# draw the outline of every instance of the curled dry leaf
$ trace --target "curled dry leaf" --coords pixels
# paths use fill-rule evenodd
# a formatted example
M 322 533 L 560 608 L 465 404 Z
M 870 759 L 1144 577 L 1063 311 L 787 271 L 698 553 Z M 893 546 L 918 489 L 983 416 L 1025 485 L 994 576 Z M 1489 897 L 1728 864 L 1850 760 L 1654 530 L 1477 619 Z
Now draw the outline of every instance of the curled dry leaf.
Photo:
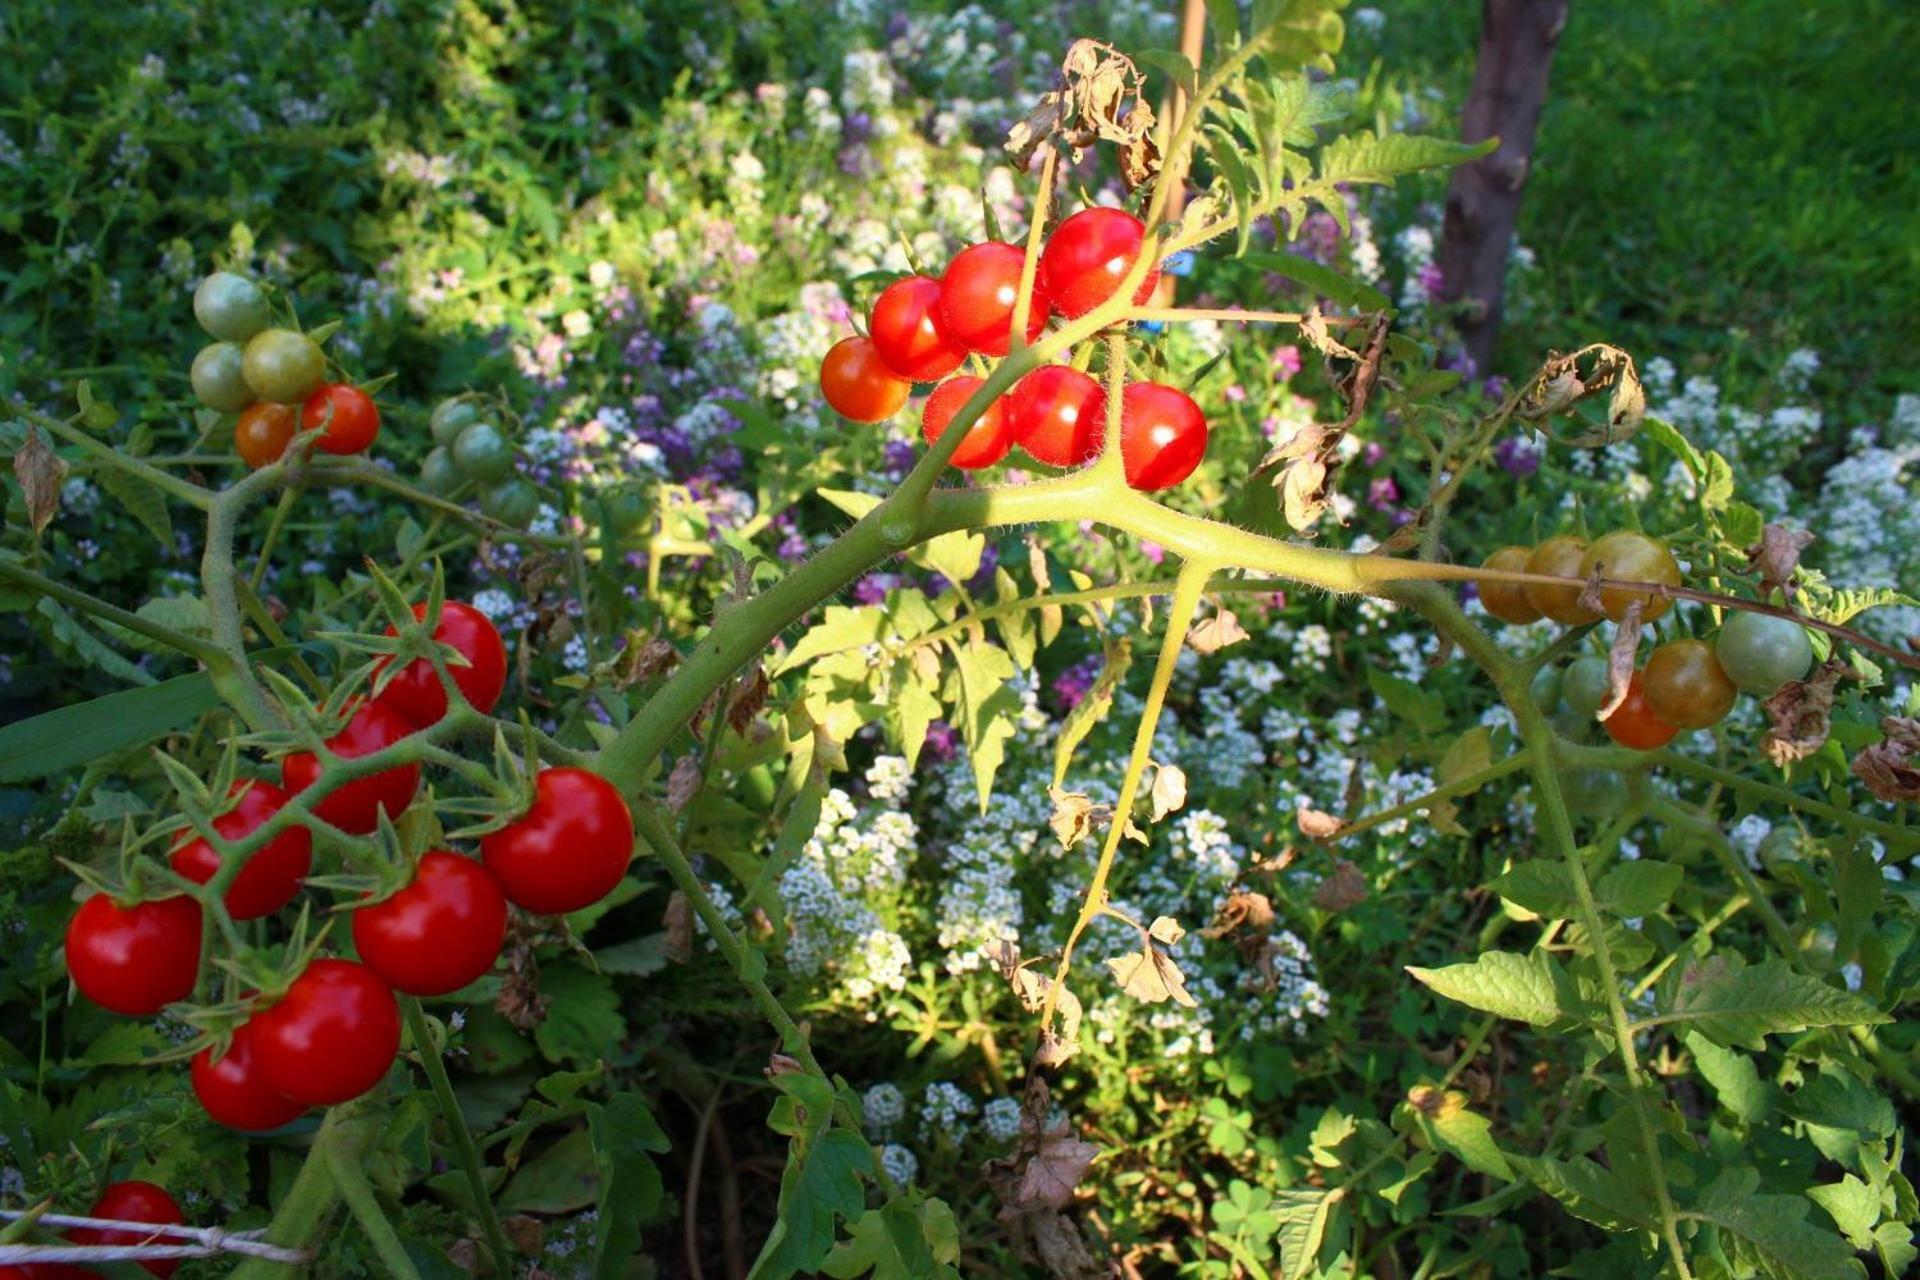
M 1187 798 L 1187 780 L 1183 770 L 1171 765 L 1161 765 L 1156 768 L 1151 792 L 1152 820 L 1157 823 L 1164 819 L 1167 815 L 1183 808 Z
M 1154 942 L 1153 936 L 1143 930 L 1142 951 L 1109 959 L 1107 963 L 1126 993 L 1148 1003 L 1162 1003 L 1170 999 L 1184 1007 L 1195 1007 L 1197 1003 L 1186 989 L 1184 977 L 1177 963 Z M 1155 921 L 1155 928 L 1159 927 L 1162 921 Z M 1177 932 L 1180 926 L 1173 924 Z
M 1906 717 L 1887 716 L 1880 721 L 1884 740 L 1862 750 L 1852 762 L 1851 771 L 1861 779 L 1876 798 L 1889 803 L 1911 803 L 1920 799 L 1920 764 L 1916 764 L 1915 756 L 1920 754 L 1920 720 Z
M 1763 598 L 1776 589 L 1784 591 L 1789 587 L 1796 572 L 1801 554 L 1816 538 L 1812 532 L 1777 523 L 1770 523 L 1764 527 L 1761 540 L 1747 551 L 1748 564 L 1762 576 L 1760 586 Z
M 1328 840 L 1337 836 L 1346 825 L 1341 819 L 1311 808 L 1301 808 L 1296 811 L 1296 822 L 1302 834 L 1314 840 Z
M 1608 656 L 1608 690 L 1606 698 L 1596 714 L 1597 720 L 1605 720 L 1619 708 L 1627 696 L 1635 667 L 1642 625 L 1641 616 L 1642 606 L 1639 600 L 1629 601 L 1624 616 L 1618 625 Z
M 1838 683 L 1854 675 L 1851 667 L 1840 657 L 1829 659 L 1807 679 L 1787 684 L 1762 703 L 1773 724 L 1762 742 L 1762 749 L 1770 761 L 1781 768 L 1812 755 L 1824 745 L 1830 732 L 1832 708 Z
M 1036 1066 L 1058 1066 L 1078 1052 L 1078 1034 L 1083 1015 L 1082 1005 L 1070 989 L 1061 985 L 1055 1003 L 1055 1012 L 1059 1027 L 1047 1026 L 1042 1028 L 1034 1061 Z M 1017 946 L 1004 939 L 992 950 L 993 958 L 1003 977 L 1007 979 L 1027 1011 L 1036 1013 L 1044 1011 L 1048 993 L 1055 985 L 1051 977 L 1021 963 Z
M 1052 829 L 1064 850 L 1070 850 L 1091 833 L 1094 805 L 1085 794 L 1065 791 L 1059 788 L 1048 788 L 1053 807 L 1049 821 Z
M 1378 379 L 1388 331 L 1387 318 L 1384 314 L 1373 319 L 1364 352 L 1357 352 L 1332 336 L 1325 319 L 1316 307 L 1302 322 L 1299 332 L 1325 356 L 1351 361 L 1353 366 L 1336 378 L 1336 388 L 1346 400 L 1347 412 L 1341 422 L 1331 425 L 1309 424 L 1269 451 L 1260 465 L 1264 469 L 1281 464 L 1271 481 L 1281 492 L 1283 512 L 1291 528 L 1304 531 L 1318 522 L 1330 505 L 1334 481 L 1341 463 L 1339 444 L 1364 413 Z
M 1601 428 L 1580 433 L 1559 442 L 1575 447 L 1598 447 L 1628 439 L 1640 429 L 1645 415 L 1645 395 L 1632 357 L 1625 351 L 1605 343 L 1593 344 L 1569 354 L 1553 353 L 1537 372 L 1520 397 L 1515 413 L 1523 420 L 1537 421 L 1571 412 L 1580 400 L 1602 391 L 1610 391 L 1606 422 Z
M 1071 148 L 1074 162 L 1082 160 L 1085 150 L 1100 141 L 1115 143 L 1122 177 L 1130 191 L 1152 180 L 1159 172 L 1161 156 L 1153 135 L 1157 121 L 1145 95 L 1143 77 L 1134 63 L 1109 45 L 1083 37 L 1068 48 L 1057 87 L 1042 96 L 1025 118 L 1011 128 L 1004 147 L 1020 167 L 1026 168 L 1039 148 L 1055 136 Z
M 1360 904 L 1368 895 L 1368 888 L 1364 877 L 1355 864 L 1344 859 L 1336 859 L 1333 871 L 1316 886 L 1312 893 L 1312 902 L 1318 908 L 1333 914 Z
M 1201 620 L 1190 628 L 1186 637 L 1187 646 L 1200 654 L 1208 655 L 1249 638 L 1249 634 L 1240 623 L 1235 613 L 1223 606 L 1210 616 Z
M 42 532 L 59 509 L 61 488 L 68 471 L 67 463 L 56 454 L 35 426 L 29 424 L 25 441 L 13 455 L 13 469 L 23 491 L 30 525 L 36 535 Z
M 691 961 L 695 931 L 695 915 L 689 898 L 677 888 L 669 897 L 663 920 L 665 934 L 664 955 L 672 963 L 684 965 Z
M 1273 925 L 1276 917 L 1271 901 L 1265 894 L 1249 891 L 1237 891 L 1229 894 L 1219 905 L 1212 921 L 1200 934 L 1207 939 L 1222 939 L 1243 929 L 1251 931 L 1265 930 Z
M 736 682 L 734 695 L 728 705 L 726 715 L 729 726 L 738 734 L 745 736 L 749 728 L 766 705 L 770 690 L 770 685 L 763 666 L 757 662 L 751 674 Z
M 1019 1139 L 1012 1154 L 986 1162 L 981 1172 L 1001 1204 L 998 1219 L 1009 1228 L 1017 1252 L 1056 1280 L 1099 1280 L 1109 1274 L 1088 1249 L 1078 1228 L 1063 1214 L 1100 1149 L 1073 1136 L 1069 1120 L 1055 1115 L 1043 1075 L 1031 1073 L 1022 1101 Z
M 675 814 L 684 811 L 701 789 L 703 782 L 703 770 L 698 752 L 689 751 L 681 756 L 676 762 L 667 782 L 666 797 L 668 806 Z

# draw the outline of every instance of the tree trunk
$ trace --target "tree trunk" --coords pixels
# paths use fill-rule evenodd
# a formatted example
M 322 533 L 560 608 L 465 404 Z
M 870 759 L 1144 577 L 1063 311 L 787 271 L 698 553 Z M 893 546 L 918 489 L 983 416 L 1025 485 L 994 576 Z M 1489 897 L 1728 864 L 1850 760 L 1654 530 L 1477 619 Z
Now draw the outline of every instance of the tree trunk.
M 1539 116 L 1545 99 L 1552 56 L 1567 17 L 1570 0 L 1483 0 L 1481 40 L 1473 85 L 1462 114 L 1461 137 L 1470 143 L 1498 135 L 1501 144 L 1492 153 L 1454 171 L 1447 197 L 1439 259 L 1442 301 L 1451 304 L 1465 352 L 1480 373 L 1488 372 L 1502 318 L 1505 273 L 1523 190 L 1529 173 Z

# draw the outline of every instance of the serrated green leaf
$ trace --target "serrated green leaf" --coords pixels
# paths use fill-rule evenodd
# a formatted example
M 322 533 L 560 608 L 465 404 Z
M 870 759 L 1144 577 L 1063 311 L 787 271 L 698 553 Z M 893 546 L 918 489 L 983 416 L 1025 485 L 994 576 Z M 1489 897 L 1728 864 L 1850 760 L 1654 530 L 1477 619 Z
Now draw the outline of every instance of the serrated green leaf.
M 1766 1035 L 1805 1030 L 1815 1026 L 1865 1025 L 1888 1022 L 1888 1016 L 1863 999 L 1795 971 L 1783 960 L 1771 959 L 1750 967 L 1737 955 L 1718 953 L 1686 966 L 1676 981 L 1666 983 L 1656 1022 L 1684 1024 L 1722 1045 L 1764 1049 Z
M 1136 61 L 1163 72 L 1190 98 L 1196 94 L 1198 85 L 1198 74 L 1191 61 L 1183 52 L 1174 49 L 1148 48 L 1136 52 L 1132 55 Z
M 952 532 L 936 536 L 917 548 L 911 557 L 958 586 L 965 586 L 978 571 L 986 543 L 985 535 L 969 532 Z
M 1807 1222 L 1808 1202 L 1797 1195 L 1761 1194 L 1759 1173 L 1751 1169 L 1727 1169 L 1701 1192 L 1695 1212 L 1734 1235 L 1766 1274 L 1779 1280 L 1833 1280 L 1864 1275 L 1864 1269 L 1847 1244 L 1837 1235 Z
M 594 1062 L 606 1055 L 610 1047 L 626 1036 L 626 1024 L 619 1010 L 620 1001 L 608 977 L 568 963 L 543 965 L 539 977 L 540 992 L 549 999 L 546 1016 L 534 1032 L 535 1043 L 550 1061 Z
M 1807 1196 L 1828 1213 L 1856 1250 L 1866 1250 L 1873 1247 L 1874 1239 L 1873 1229 L 1881 1214 L 1881 1196 L 1852 1174 L 1845 1174 L 1840 1182 L 1810 1187 Z
M 1634 860 L 1620 863 L 1601 876 L 1594 886 L 1595 897 L 1601 907 L 1622 917 L 1635 918 L 1656 912 L 1669 901 L 1683 880 L 1683 868 L 1676 864 L 1650 860 Z
M 522 1163 L 502 1191 L 496 1206 L 502 1211 L 555 1214 L 576 1212 L 595 1203 L 599 1179 L 590 1133 L 585 1126 L 573 1130 L 536 1156 Z
M 1563 918 L 1573 915 L 1578 902 L 1570 875 L 1564 863 L 1551 859 L 1536 859 L 1516 865 L 1487 886 L 1509 901 L 1537 915 L 1550 918 Z
M 898 664 L 906 670 L 905 676 L 897 680 L 886 706 L 883 719 L 890 739 L 912 768 L 915 764 L 931 724 L 943 715 L 944 707 L 933 687 L 928 684 L 910 662 Z
M 107 466 L 92 474 L 102 488 L 110 494 L 153 535 L 162 548 L 169 552 L 173 550 L 173 532 L 170 515 L 164 494 L 153 484 L 116 466 Z
M 139 688 L 117 692 L 0 727 L 0 782 L 20 782 L 48 776 L 83 765 L 108 754 L 135 748 L 188 725 L 220 702 L 210 678 L 202 671 Z
M 1319 152 L 1319 178 L 1325 184 L 1390 184 L 1396 177 L 1430 168 L 1458 165 L 1490 153 L 1498 144 L 1497 138 L 1471 144 L 1430 137 L 1396 134 L 1381 138 L 1366 129 L 1333 140 Z
M 1720 528 L 1723 539 L 1730 546 L 1743 550 L 1758 543 L 1763 536 L 1765 522 L 1764 517 L 1758 510 L 1747 503 L 1736 500 L 1728 503 L 1720 518 Z
M 836 1220 L 856 1221 L 864 1212 L 863 1175 L 872 1175 L 872 1152 L 863 1137 L 832 1126 L 832 1091 L 826 1082 L 810 1076 L 783 1074 L 772 1079 L 783 1092 L 769 1121 L 773 1128 L 792 1137 L 787 1164 L 782 1176 L 777 1220 L 749 1274 L 749 1280 L 780 1280 L 817 1270 L 834 1244 Z
M 1442 996 L 1485 1012 L 1543 1026 L 1575 1014 L 1570 1005 L 1571 984 L 1548 953 L 1536 951 L 1524 954 L 1491 950 L 1472 961 L 1431 970 L 1409 965 L 1407 972 Z
M 668 1151 L 671 1145 L 639 1095 L 625 1092 L 587 1110 L 594 1157 L 600 1183 L 595 1224 L 592 1272 L 595 1280 L 618 1280 L 625 1275 L 628 1262 L 641 1244 L 641 1225 L 658 1215 L 663 1197 L 663 1179 L 650 1155 Z
M 1648 1189 L 1630 1183 L 1594 1161 L 1579 1155 L 1565 1162 L 1545 1157 L 1525 1157 L 1508 1153 L 1508 1164 L 1529 1182 L 1554 1199 L 1576 1217 L 1609 1230 L 1654 1229 L 1656 1211 Z
M 952 1210 L 941 1200 L 925 1196 L 912 1187 L 880 1208 L 867 1210 L 849 1229 L 848 1237 L 833 1248 L 819 1270 L 834 1280 L 853 1280 L 870 1275 L 873 1280 L 950 1280 L 958 1275 L 953 1265 L 959 1258 L 959 1231 Z
M 1719 511 L 1724 509 L 1733 497 L 1735 482 L 1731 465 L 1724 456 L 1717 452 L 1708 452 L 1705 456 L 1705 473 L 1702 483 L 1701 501 L 1708 511 Z
M 808 630 L 771 672 L 772 677 L 783 674 L 822 656 L 881 642 L 888 633 L 886 611 L 876 606 L 834 606 L 826 607 L 821 622 Z
M 1643 435 L 1671 453 L 1682 462 L 1697 482 L 1705 475 L 1706 465 L 1704 457 L 1677 429 L 1664 420 L 1648 415 L 1643 420 L 1641 431 Z
M 43 597 L 36 602 L 35 612 L 47 619 L 56 638 L 71 648 L 76 656 L 106 674 L 125 683 L 142 686 L 152 686 L 159 683 L 153 675 L 134 664 L 103 641 L 83 622 L 72 615 L 65 606 L 49 598 Z
M 1463 1105 L 1442 1107 L 1432 1115 L 1414 1108 L 1414 1117 L 1431 1144 L 1438 1149 L 1453 1155 L 1475 1171 L 1508 1180 L 1515 1176 L 1504 1155 L 1493 1139 L 1491 1121 Z
M 1315 1261 L 1328 1234 L 1339 1199 L 1338 1193 L 1330 1189 L 1310 1188 L 1288 1188 L 1275 1193 L 1271 1210 L 1279 1220 L 1274 1242 L 1280 1253 L 1282 1268 L 1279 1274 L 1290 1280 L 1301 1280 L 1316 1273 Z
M 1004 650 L 983 640 L 973 640 L 955 646 L 954 704 L 974 775 L 981 811 L 986 812 L 991 795 L 993 779 L 1004 756 L 1006 743 L 1012 737 L 1022 704 L 1008 683 L 1016 670 Z
M 1294 281 L 1341 306 L 1364 311 L 1381 311 L 1391 308 L 1391 300 L 1367 283 L 1353 279 L 1334 269 L 1294 253 L 1255 253 L 1244 254 L 1244 260 L 1251 265 Z
M 1700 1074 L 1714 1090 L 1720 1103 L 1741 1120 L 1751 1123 L 1762 1118 L 1768 1110 L 1772 1087 L 1759 1079 L 1758 1071 L 1752 1060 L 1737 1050 L 1725 1048 L 1690 1030 L 1681 1037 L 1693 1055 Z

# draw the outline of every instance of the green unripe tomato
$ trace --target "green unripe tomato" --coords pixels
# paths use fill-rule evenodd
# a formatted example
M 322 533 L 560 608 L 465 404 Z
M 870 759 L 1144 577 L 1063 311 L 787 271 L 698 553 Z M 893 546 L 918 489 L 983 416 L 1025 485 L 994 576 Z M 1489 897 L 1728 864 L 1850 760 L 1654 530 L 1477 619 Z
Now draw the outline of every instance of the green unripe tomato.
M 1778 877 L 1787 866 L 1804 861 L 1800 831 L 1792 827 L 1780 827 L 1771 831 L 1761 840 L 1757 849 L 1757 855 L 1764 868 L 1772 875 Z
M 481 490 L 479 501 L 482 512 L 490 518 L 515 528 L 525 528 L 539 511 L 539 497 L 531 484 L 515 476 L 499 483 L 489 485 Z
M 1714 653 L 1724 673 L 1742 690 L 1759 697 L 1769 697 L 1786 683 L 1805 678 L 1815 656 L 1805 629 L 1788 619 L 1742 611 L 1730 612 L 1715 642 Z
M 1604 703 L 1608 692 L 1608 670 L 1606 661 L 1596 657 L 1582 657 L 1570 664 L 1561 680 L 1560 695 L 1569 708 L 1584 718 L 1592 719 Z
M 466 479 L 445 447 L 436 447 L 430 451 L 422 463 L 420 473 L 420 485 L 429 492 L 443 496 L 452 492 Z
M 463 430 L 478 421 L 479 414 L 477 408 L 470 402 L 462 400 L 447 400 L 440 403 L 433 411 L 429 423 L 431 435 L 436 444 L 450 446 L 455 442 Z
M 1560 706 L 1562 698 L 1562 672 L 1558 667 L 1548 666 L 1538 670 L 1530 683 L 1530 695 L 1537 709 L 1550 715 Z
M 246 343 L 243 368 L 245 379 L 259 399 L 282 404 L 301 404 L 325 382 L 326 370 L 325 358 L 318 344 L 304 334 L 292 330 L 275 328 L 261 331 Z
M 1625 781 L 1618 771 L 1606 769 L 1586 768 L 1564 771 L 1559 775 L 1566 807 L 1572 815 L 1579 817 L 1596 817 L 1618 812 L 1629 800 Z
M 223 413 L 237 413 L 255 402 L 255 394 L 244 377 L 244 350 L 235 342 L 216 342 L 203 347 L 193 360 L 190 373 L 192 389 L 197 399 L 205 406 Z
M 645 532 L 651 512 L 651 508 L 644 493 L 634 489 L 622 489 L 605 497 L 606 519 L 613 532 L 618 535 L 635 535 Z
M 218 270 L 204 278 L 196 288 L 193 304 L 196 319 L 207 332 L 218 339 L 243 344 L 267 328 L 271 321 L 271 311 L 265 294 L 255 282 L 233 273 Z
M 1590 717 L 1580 715 L 1562 700 L 1546 717 L 1550 725 L 1558 735 L 1573 743 L 1582 744 L 1591 740 L 1595 735 L 1597 722 Z
M 761 764 L 748 771 L 740 780 L 740 797 L 743 804 L 749 809 L 757 813 L 766 813 L 771 811 L 777 797 L 779 782 L 769 765 Z
M 462 472 L 472 478 L 484 482 L 503 481 L 513 473 L 515 460 L 514 450 L 503 434 L 489 422 L 475 422 L 461 431 L 451 448 L 451 456 Z

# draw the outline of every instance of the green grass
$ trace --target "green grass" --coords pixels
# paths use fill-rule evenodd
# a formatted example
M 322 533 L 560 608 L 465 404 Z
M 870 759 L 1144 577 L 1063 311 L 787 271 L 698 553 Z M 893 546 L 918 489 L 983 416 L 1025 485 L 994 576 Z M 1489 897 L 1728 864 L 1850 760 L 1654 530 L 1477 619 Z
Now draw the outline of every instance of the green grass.
M 1863 414 L 1879 412 L 1893 393 L 1920 387 L 1913 305 L 1920 292 L 1920 177 L 1912 144 L 1920 103 L 1920 7 L 1897 0 L 1576 0 L 1556 60 L 1519 238 L 1539 256 L 1540 324 L 1505 335 L 1501 364 L 1515 370 L 1546 348 L 1599 338 L 1617 339 L 1640 354 L 1721 366 L 1751 358 L 1769 364 L 1794 346 L 1813 346 L 1827 362 L 1822 389 Z M 1456 0 L 1387 4 L 1386 66 L 1463 94 L 1473 67 L 1480 6 Z

